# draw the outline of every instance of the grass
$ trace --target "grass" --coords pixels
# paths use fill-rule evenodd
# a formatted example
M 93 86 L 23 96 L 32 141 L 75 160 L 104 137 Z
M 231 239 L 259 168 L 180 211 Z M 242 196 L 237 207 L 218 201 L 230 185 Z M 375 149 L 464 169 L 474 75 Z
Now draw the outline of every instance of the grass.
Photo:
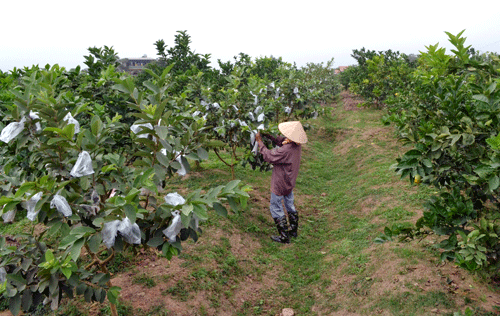
M 181 304 L 188 315 L 213 315 L 223 313 L 235 315 L 278 315 L 284 307 L 293 308 L 297 315 L 327 315 L 337 312 L 341 313 L 400 315 L 452 314 L 469 308 L 487 315 L 483 307 L 488 305 L 470 291 L 450 290 L 446 280 L 460 272 L 466 282 L 471 282 L 472 276 L 463 271 L 458 272 L 451 267 L 438 265 L 432 241 L 396 242 L 378 245 L 373 242 L 383 231 L 383 227 L 401 223 L 414 223 L 422 211 L 422 204 L 432 192 L 430 188 L 413 186 L 407 181 L 402 180 L 389 168 L 404 149 L 395 141 L 393 129 L 381 125 L 382 111 L 367 109 L 346 112 L 340 107 L 327 108 L 327 115 L 310 122 L 315 127 L 307 131 L 310 142 L 304 146 L 301 169 L 295 190 L 296 204 L 300 215 L 299 236 L 289 245 L 282 245 L 271 241 L 269 235 L 277 233 L 268 211 L 270 172 L 263 173 L 239 166 L 235 168 L 236 178 L 253 187 L 249 204 L 246 209 L 223 218 L 212 215 L 202 226 L 204 232 L 197 244 L 190 241 L 183 244 L 184 251 L 171 262 L 178 265 L 179 275 L 167 274 L 161 277 L 151 278 L 145 270 L 137 271 L 132 267 L 136 258 L 118 257 L 112 272 L 135 271 L 132 281 L 145 287 L 157 290 L 163 298 Z M 230 170 L 211 153 L 209 159 L 195 168 L 187 179 L 176 178 L 168 184 L 167 192 L 197 189 L 205 189 L 230 181 Z M 153 306 L 147 310 L 134 309 L 133 315 L 175 315 L 176 311 L 167 304 Z M 481 280 L 474 279 L 474 287 L 485 289 Z M 130 305 L 122 305 L 122 309 L 130 313 Z M 106 316 L 108 312 L 104 307 L 99 313 Z
M 147 276 L 149 275 L 143 274 L 138 274 L 140 275 L 135 275 L 133 279 L 133 283 L 137 284 L 141 284 L 145 286 L 147 288 L 152 288 L 156 286 L 157 284 L 154 278 Z

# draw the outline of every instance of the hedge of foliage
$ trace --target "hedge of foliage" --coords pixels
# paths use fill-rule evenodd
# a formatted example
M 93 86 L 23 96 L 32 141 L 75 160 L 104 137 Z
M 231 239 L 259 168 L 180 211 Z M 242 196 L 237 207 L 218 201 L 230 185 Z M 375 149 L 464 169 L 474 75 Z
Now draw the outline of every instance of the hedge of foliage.
M 384 122 L 396 126 L 400 140 L 413 147 L 396 161 L 394 168 L 403 177 L 408 177 L 411 183 L 430 185 L 438 190 L 438 194 L 429 198 L 425 211 L 414 227 L 403 225 L 387 228 L 379 242 L 400 234 L 403 239 L 432 232 L 444 237 L 440 245 L 442 259 L 453 260 L 462 267 L 472 270 L 480 270 L 497 274 L 500 261 L 500 231 L 498 205 L 500 182 L 500 138 L 498 134 L 500 127 L 500 55 L 493 53 L 478 54 L 471 46 L 466 46 L 463 31 L 456 35 L 447 32 L 450 42 L 454 47 L 449 54 L 437 44 L 428 46 L 426 52 L 421 52 L 414 63 L 404 55 L 397 56 L 382 52 L 378 54 L 363 51 L 364 61 L 350 71 L 343 79 L 349 88 L 375 102 L 382 102 L 388 114 L 384 116 Z

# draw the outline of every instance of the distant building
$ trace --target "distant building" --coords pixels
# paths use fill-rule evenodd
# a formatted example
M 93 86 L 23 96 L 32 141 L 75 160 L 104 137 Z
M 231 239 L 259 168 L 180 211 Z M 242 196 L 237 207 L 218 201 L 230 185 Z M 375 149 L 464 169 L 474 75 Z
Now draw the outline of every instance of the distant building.
M 339 66 L 337 69 L 336 68 L 334 73 L 337 74 L 338 74 L 346 70 L 349 66 Z
M 130 73 L 132 75 L 136 75 L 140 73 L 146 66 L 148 64 L 152 62 L 158 60 L 154 58 L 148 58 L 147 55 L 143 55 L 142 57 L 138 58 L 125 58 L 118 60 L 121 64 L 119 70 Z

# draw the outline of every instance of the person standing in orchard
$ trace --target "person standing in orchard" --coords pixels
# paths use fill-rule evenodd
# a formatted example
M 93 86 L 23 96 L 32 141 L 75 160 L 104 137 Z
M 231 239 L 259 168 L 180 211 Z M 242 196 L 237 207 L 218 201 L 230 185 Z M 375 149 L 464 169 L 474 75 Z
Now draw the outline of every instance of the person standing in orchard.
M 290 237 L 297 237 L 299 215 L 294 205 L 294 198 L 293 191 L 299 171 L 301 155 L 301 144 L 307 143 L 307 136 L 300 121 L 282 122 L 277 126 L 283 136 L 275 136 L 258 132 L 256 138 L 258 145 L 259 151 L 262 155 L 264 160 L 272 164 L 273 168 L 271 180 L 271 189 L 270 212 L 278 230 L 279 236 L 272 236 L 271 240 L 282 243 L 290 243 Z M 263 144 L 262 137 L 270 139 L 278 148 L 270 150 Z M 290 226 L 290 231 L 288 228 L 287 219 L 284 212 L 283 203 L 286 209 Z

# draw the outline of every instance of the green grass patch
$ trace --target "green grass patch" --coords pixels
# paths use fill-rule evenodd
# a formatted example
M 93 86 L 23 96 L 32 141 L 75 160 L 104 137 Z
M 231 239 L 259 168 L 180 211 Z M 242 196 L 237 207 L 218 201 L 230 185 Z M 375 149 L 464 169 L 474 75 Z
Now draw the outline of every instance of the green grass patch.
M 431 310 L 448 309 L 452 309 L 456 308 L 456 305 L 450 294 L 439 291 L 435 291 L 423 293 L 415 293 L 408 291 L 401 293 L 387 293 L 387 297 L 380 297 L 380 306 L 385 308 L 390 311 L 392 315 L 399 316 L 413 316 L 429 314 Z
M 157 285 L 156 282 L 153 277 L 151 277 L 145 274 L 140 274 L 133 277 L 133 283 L 142 285 L 146 287 L 147 288 L 152 288 L 156 286 Z

